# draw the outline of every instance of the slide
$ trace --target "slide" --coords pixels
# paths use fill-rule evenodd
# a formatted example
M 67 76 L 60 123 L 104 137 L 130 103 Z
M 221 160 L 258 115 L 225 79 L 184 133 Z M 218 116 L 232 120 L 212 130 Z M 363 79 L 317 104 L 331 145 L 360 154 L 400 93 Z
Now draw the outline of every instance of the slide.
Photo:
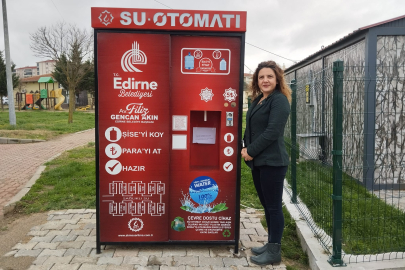
M 35 105 L 33 107 L 33 109 L 37 109 L 41 108 L 42 109 L 47 109 L 41 104 L 43 103 L 41 103 L 44 98 L 40 98 L 35 102 Z M 35 106 L 36 105 L 37 105 L 37 107 Z
M 61 106 L 63 103 L 65 99 L 65 98 L 62 94 L 62 89 L 60 88 L 55 90 L 55 98 L 57 98 L 57 103 L 54 108 L 56 110 L 62 110 Z

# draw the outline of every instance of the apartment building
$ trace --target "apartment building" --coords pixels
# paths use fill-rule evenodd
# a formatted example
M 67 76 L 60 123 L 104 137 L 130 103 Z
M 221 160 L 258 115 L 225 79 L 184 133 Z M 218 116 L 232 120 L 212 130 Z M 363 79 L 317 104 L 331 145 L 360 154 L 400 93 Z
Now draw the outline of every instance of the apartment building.
M 21 78 L 26 78 L 39 75 L 50 74 L 55 70 L 55 66 L 56 62 L 55 60 L 47 60 L 38 62 L 36 66 L 30 66 L 18 68 L 15 69 L 16 74 Z
M 26 66 L 28 67 L 15 68 L 15 71 L 19 78 L 25 78 L 39 75 L 38 73 L 37 66 Z
M 39 73 L 38 75 L 49 74 L 53 72 L 55 68 L 56 61 L 54 60 L 47 60 L 45 61 L 37 62 L 37 69 Z

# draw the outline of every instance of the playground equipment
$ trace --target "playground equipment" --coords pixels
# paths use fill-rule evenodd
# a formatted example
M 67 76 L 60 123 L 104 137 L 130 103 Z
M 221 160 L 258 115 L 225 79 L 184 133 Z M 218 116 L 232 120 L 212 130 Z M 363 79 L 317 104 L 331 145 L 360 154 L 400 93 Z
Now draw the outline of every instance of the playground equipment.
M 62 89 L 58 89 L 55 92 L 54 85 L 54 81 L 52 77 L 42 77 L 38 79 L 39 89 L 34 93 L 32 90 L 30 94 L 20 93 L 16 93 L 16 98 L 19 108 L 21 103 L 25 104 L 21 108 L 21 110 L 32 109 L 36 110 L 41 109 L 49 109 L 53 108 L 58 110 L 62 110 L 61 105 L 64 102 L 65 98 L 62 94 Z M 53 90 L 49 91 L 48 83 L 52 83 L 53 87 Z M 45 83 L 45 88 L 41 88 L 41 83 Z M 45 100 L 45 106 L 41 103 Z M 58 100 L 58 104 L 56 104 L 56 97 Z M 24 96 L 25 98 L 25 102 L 23 102 Z
M 65 98 L 62 94 L 62 89 L 61 88 L 51 91 L 51 97 L 57 98 L 57 102 L 55 106 L 54 107 L 55 110 L 62 110 L 61 106 L 65 99 Z

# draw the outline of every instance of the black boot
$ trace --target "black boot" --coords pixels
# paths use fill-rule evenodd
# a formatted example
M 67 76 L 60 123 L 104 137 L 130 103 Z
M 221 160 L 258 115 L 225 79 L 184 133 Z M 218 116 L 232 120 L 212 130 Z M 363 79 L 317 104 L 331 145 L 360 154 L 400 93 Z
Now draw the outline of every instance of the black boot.
M 267 245 L 267 249 L 261 254 L 257 256 L 252 256 L 250 259 L 252 263 L 259 265 L 265 265 L 277 263 L 281 262 L 281 245 L 276 243 L 268 243 Z
M 260 247 L 255 247 L 251 248 L 252 253 L 256 255 L 259 255 L 265 252 L 267 248 L 268 244 L 267 242 L 264 246 Z

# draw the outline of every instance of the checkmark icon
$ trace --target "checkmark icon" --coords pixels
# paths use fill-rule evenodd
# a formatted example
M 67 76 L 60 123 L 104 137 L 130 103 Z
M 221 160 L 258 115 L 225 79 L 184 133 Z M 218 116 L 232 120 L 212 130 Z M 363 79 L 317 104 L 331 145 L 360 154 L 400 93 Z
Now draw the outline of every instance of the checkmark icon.
M 225 164 L 224 162 L 223 169 L 228 172 L 232 171 L 233 167 L 233 164 L 230 162 L 226 162 Z
M 110 167 L 108 167 L 111 171 L 112 173 L 114 169 L 119 163 L 118 161 L 114 166 Z

